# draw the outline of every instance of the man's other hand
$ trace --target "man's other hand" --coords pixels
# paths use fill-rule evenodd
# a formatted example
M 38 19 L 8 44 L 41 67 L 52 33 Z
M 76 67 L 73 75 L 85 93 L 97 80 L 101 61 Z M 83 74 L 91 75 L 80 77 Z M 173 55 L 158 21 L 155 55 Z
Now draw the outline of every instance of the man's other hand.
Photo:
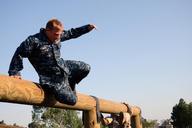
M 18 79 L 22 79 L 20 75 L 14 75 L 10 76 L 10 77 Z

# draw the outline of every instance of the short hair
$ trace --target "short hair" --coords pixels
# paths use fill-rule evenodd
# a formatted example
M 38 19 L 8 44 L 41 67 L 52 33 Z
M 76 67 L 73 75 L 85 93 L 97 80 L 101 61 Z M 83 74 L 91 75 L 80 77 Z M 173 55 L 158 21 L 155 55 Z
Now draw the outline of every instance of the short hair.
M 52 30 L 56 28 L 57 29 L 63 29 L 63 24 L 57 19 L 52 19 L 48 21 L 46 25 L 46 29 L 51 29 Z

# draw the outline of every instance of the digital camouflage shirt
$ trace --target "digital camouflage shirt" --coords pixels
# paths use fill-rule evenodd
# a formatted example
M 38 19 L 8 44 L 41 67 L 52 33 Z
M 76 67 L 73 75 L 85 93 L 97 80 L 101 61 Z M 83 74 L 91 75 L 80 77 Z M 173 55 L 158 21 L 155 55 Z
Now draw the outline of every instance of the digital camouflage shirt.
M 89 25 L 87 25 L 77 28 L 73 28 L 67 31 L 65 29 L 63 32 L 60 41 L 56 43 L 52 42 L 52 43 L 49 42 L 47 37 L 44 32 L 45 28 L 40 29 L 40 32 L 34 35 L 29 36 L 25 41 L 21 43 L 21 44 L 17 49 L 11 61 L 8 73 L 10 74 L 8 75 L 20 75 L 20 72 L 23 68 L 23 58 L 28 58 L 30 62 L 33 66 L 37 72 L 40 78 L 40 83 L 42 84 L 46 84 L 46 83 L 51 81 L 55 81 L 62 77 L 64 77 L 64 75 L 68 73 L 68 70 L 65 65 L 64 61 L 60 56 L 60 54 L 61 42 L 74 38 L 76 38 L 84 34 L 89 32 Z

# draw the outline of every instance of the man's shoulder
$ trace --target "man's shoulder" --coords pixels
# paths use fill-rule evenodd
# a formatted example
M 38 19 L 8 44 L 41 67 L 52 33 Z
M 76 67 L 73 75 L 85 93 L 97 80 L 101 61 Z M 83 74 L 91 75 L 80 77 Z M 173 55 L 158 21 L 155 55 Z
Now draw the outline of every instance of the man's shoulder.
M 44 42 L 48 41 L 47 40 L 45 35 L 42 31 L 44 30 L 40 30 L 40 32 L 33 35 L 30 35 L 28 38 L 33 42 L 38 44 Z
M 41 29 L 40 32 L 37 33 L 29 36 L 30 37 L 35 39 L 39 39 L 43 38 L 44 35 Z

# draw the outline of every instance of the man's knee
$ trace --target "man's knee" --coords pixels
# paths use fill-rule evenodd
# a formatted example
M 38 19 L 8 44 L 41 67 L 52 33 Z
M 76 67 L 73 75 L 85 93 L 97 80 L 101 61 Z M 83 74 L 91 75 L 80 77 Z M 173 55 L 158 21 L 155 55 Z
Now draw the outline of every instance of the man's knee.
M 85 72 L 88 74 L 90 72 L 91 68 L 92 67 L 88 64 L 85 64 Z
M 77 82 L 78 83 L 84 78 L 88 75 L 91 69 L 91 66 L 88 64 L 85 63 L 81 65 L 81 70 L 80 70 L 78 75 Z

